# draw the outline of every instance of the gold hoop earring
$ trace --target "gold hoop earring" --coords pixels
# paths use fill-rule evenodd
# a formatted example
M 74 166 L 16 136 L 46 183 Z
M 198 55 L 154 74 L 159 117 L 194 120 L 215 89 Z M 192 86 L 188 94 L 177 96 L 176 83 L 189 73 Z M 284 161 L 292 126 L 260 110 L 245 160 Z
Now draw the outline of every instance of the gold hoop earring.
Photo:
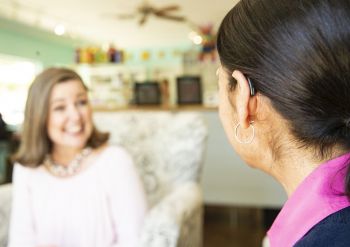
M 236 141 L 240 143 L 241 144 L 248 144 L 252 143 L 252 142 L 255 137 L 255 127 L 253 125 L 254 121 L 252 121 L 250 122 L 250 126 L 252 129 L 253 133 L 251 137 L 247 140 L 243 141 L 239 139 L 238 134 L 238 129 L 240 125 L 240 123 L 238 123 L 235 127 L 235 137 Z

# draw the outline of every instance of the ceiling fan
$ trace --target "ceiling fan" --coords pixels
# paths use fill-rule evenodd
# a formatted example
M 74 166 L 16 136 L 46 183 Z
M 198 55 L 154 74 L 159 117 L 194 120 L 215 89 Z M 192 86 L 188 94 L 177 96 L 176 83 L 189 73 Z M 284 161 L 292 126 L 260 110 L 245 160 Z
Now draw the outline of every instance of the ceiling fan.
M 161 7 L 156 7 L 151 4 L 150 4 L 148 0 L 144 0 L 139 6 L 137 6 L 135 11 L 131 13 L 121 14 L 115 14 L 112 16 L 118 19 L 125 19 L 138 18 L 138 21 L 139 25 L 144 25 L 150 16 L 152 15 L 156 17 L 179 22 L 186 21 L 186 17 L 173 14 L 173 12 L 180 10 L 180 6 L 178 5 L 168 5 Z

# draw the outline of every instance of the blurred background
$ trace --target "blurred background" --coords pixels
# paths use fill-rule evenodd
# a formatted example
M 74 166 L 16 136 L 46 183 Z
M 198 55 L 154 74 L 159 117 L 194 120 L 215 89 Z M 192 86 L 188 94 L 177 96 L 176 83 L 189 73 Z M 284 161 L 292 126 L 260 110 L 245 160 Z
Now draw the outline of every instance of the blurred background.
M 208 129 L 208 136 L 199 181 L 203 196 L 203 230 L 202 234 L 203 246 L 261 246 L 262 239 L 286 198 L 282 189 L 273 179 L 262 173 L 248 167 L 232 150 L 221 127 L 217 112 L 218 103 L 216 70 L 220 64 L 215 48 L 216 32 L 224 15 L 239 1 L 221 0 L 216 1 L 208 0 L 95 0 L 79 1 L 57 0 L 0 0 L 0 128 L 0 180 L 2 184 L 11 182 L 11 167 L 8 156 L 16 149 L 20 140 L 20 132 L 27 91 L 35 75 L 45 68 L 51 66 L 67 66 L 77 71 L 82 77 L 89 87 L 91 100 L 96 113 L 105 116 L 132 111 L 151 112 L 164 111 L 174 113 L 189 111 L 199 113 L 205 121 Z

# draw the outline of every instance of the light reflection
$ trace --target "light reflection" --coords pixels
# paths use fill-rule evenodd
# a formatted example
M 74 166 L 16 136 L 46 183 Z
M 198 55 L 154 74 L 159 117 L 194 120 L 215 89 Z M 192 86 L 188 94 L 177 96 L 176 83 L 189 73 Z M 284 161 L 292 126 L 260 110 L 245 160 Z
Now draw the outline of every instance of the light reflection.
M 0 59 L 0 112 L 5 122 L 10 125 L 17 126 L 23 123 L 25 102 L 27 97 L 27 92 L 30 84 L 33 80 L 36 74 L 39 72 L 40 68 L 39 64 L 33 61 L 25 60 L 21 58 L 10 57 L 6 56 L 1 56 Z

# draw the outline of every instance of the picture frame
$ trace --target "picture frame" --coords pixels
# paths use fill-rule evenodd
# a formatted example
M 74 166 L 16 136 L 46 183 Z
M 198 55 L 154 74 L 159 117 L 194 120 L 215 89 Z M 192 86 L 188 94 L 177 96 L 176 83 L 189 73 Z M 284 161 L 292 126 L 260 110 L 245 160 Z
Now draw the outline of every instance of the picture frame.
M 202 88 L 201 77 L 199 76 L 181 76 L 176 78 L 177 86 L 177 102 L 179 105 L 196 104 L 202 104 Z
M 135 104 L 138 105 L 160 105 L 161 103 L 161 97 L 160 86 L 158 82 L 154 81 L 147 81 L 143 82 L 137 82 L 134 84 L 134 88 Z

